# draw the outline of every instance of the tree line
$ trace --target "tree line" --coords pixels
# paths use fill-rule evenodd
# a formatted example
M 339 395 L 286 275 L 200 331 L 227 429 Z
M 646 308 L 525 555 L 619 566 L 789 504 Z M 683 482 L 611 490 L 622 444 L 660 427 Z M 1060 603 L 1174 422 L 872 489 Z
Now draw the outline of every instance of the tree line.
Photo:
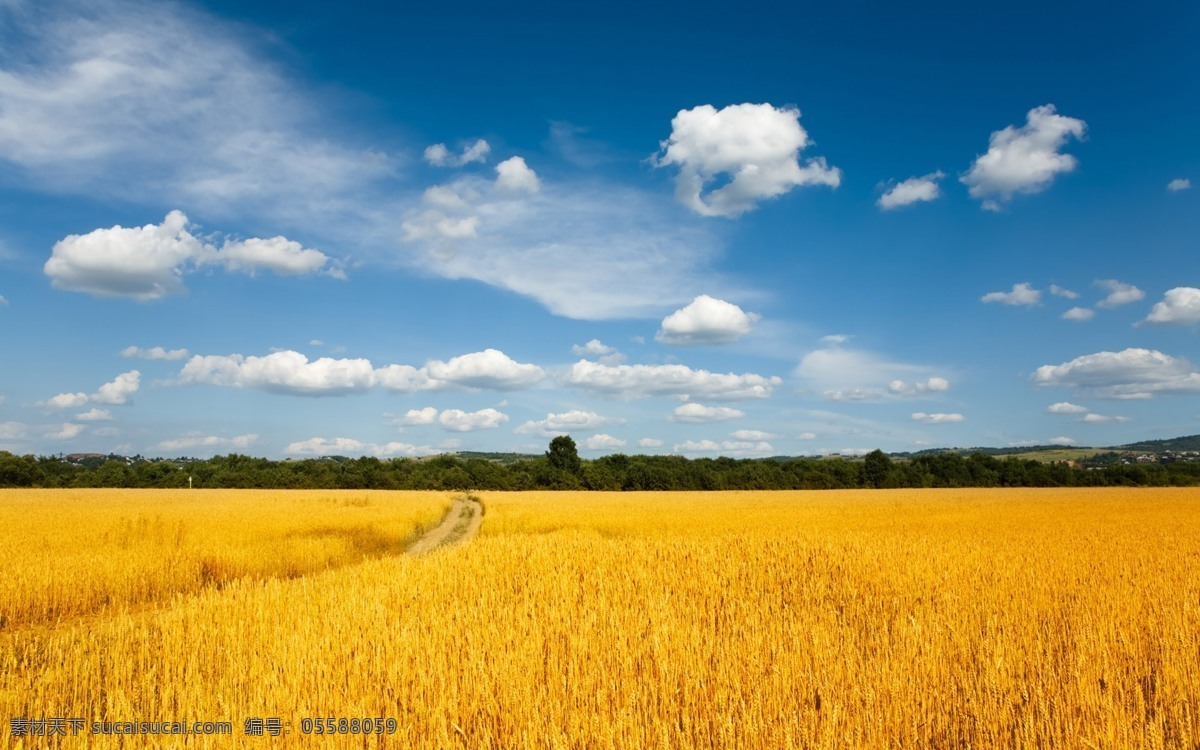
M 1200 486 L 1200 464 L 1113 465 L 1092 469 L 1011 457 L 1003 459 L 978 453 L 966 457 L 950 453 L 897 460 L 878 450 L 860 459 L 826 458 L 746 459 L 614 454 L 591 460 L 580 459 L 570 438 L 555 438 L 545 455 L 508 463 L 449 455 L 421 459 L 335 458 L 277 461 L 232 453 L 207 459 L 129 459 L 114 456 L 80 465 L 54 457 L 20 456 L 0 451 L 0 487 L 75 488 L 107 487 L 134 488 L 204 488 L 345 489 L 691 491 L 805 489 L 1121 486 Z

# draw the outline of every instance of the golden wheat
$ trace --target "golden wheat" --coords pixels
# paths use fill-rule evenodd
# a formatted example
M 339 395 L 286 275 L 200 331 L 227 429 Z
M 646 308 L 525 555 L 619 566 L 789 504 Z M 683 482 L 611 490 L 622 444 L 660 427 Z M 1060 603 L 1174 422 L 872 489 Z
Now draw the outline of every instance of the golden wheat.
M 243 577 L 178 598 L 158 608 L 0 635 L 0 716 L 81 716 L 89 722 L 140 718 L 232 721 L 236 736 L 177 738 L 176 745 L 229 748 L 256 741 L 242 736 L 245 718 L 278 716 L 291 733 L 271 746 L 333 747 L 337 738 L 304 735 L 306 717 L 385 717 L 395 720 L 395 734 L 344 736 L 336 746 L 562 748 L 918 748 L 1004 747 L 1195 748 L 1200 740 L 1200 497 L 1196 490 L 965 490 L 683 494 L 490 493 L 482 536 L 464 547 L 418 558 L 384 557 L 292 579 Z M 78 747 L 118 747 L 120 738 L 80 735 Z M 37 565 L 37 556 L 7 561 L 10 570 Z M 32 739 L 8 738 L 16 748 L 41 746 Z M 3 536 L 26 539 L 6 525 Z

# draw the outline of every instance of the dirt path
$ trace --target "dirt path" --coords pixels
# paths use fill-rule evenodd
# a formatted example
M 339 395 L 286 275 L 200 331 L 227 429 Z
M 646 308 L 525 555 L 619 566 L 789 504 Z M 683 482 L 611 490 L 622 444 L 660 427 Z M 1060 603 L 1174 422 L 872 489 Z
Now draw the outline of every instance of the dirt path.
M 476 535 L 482 523 L 483 507 L 479 499 L 467 494 L 456 498 L 453 505 L 440 524 L 426 533 L 408 548 L 407 553 L 411 555 L 420 555 L 429 553 L 438 548 L 450 546 L 468 541 Z

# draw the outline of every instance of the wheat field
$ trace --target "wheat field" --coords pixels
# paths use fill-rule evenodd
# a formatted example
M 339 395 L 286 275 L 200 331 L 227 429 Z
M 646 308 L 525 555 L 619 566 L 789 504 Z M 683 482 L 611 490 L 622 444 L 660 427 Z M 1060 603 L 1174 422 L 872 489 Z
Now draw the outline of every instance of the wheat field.
M 79 717 L 85 730 L 61 739 L 61 747 L 189 746 L 496 748 L 1197 748 L 1200 735 L 1200 491 L 1187 489 L 669 493 L 480 493 L 487 510 L 481 535 L 467 545 L 419 557 L 395 554 L 395 545 L 365 553 L 339 535 L 341 553 L 310 554 L 294 547 L 308 529 L 349 528 L 365 538 L 404 536 L 448 508 L 450 495 L 434 493 L 263 493 L 227 493 L 195 505 L 181 493 L 83 493 L 72 499 L 0 492 L 0 534 L 7 577 L 0 604 L 12 624 L 0 630 L 0 717 Z M 183 545 L 229 541 L 242 566 L 217 579 L 195 577 L 147 592 L 172 544 L 139 541 L 138 533 L 172 539 L 174 524 L 183 524 Z M 137 720 L 230 721 L 234 736 L 116 737 L 87 732 L 92 722 Z M 247 718 L 278 718 L 279 737 L 246 737 Z M 44 747 L 46 737 L 17 736 L 5 725 L 0 740 L 12 747 Z M 29 531 L 42 503 L 54 505 L 44 539 Z M 142 583 L 131 587 L 103 574 L 105 558 Z M 336 738 L 314 734 L 329 719 Z M 51 568 L 49 544 L 65 561 Z M 51 602 L 48 617 L 29 602 Z

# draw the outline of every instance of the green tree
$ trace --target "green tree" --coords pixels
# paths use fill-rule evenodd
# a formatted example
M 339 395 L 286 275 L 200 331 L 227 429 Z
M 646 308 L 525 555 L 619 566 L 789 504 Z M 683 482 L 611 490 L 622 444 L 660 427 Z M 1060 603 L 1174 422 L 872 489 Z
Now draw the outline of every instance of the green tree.
M 891 459 L 878 448 L 864 457 L 863 469 L 864 483 L 867 487 L 878 488 L 885 486 L 892 463 Z
M 545 455 L 552 468 L 568 472 L 573 475 L 579 475 L 581 468 L 581 463 L 575 441 L 568 435 L 564 435 L 553 438 Z

